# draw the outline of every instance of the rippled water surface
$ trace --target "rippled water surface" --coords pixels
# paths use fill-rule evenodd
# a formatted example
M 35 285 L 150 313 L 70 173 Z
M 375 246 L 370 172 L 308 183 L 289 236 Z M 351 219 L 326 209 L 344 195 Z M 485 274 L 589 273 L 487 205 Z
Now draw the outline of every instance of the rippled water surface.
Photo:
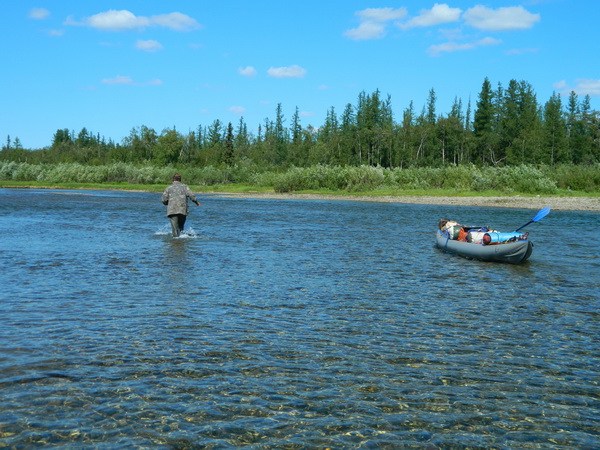
M 158 194 L 142 193 L 0 189 L 0 446 L 26 447 L 34 445 L 185 447 L 336 447 L 563 447 L 598 448 L 600 404 L 600 257 L 597 213 L 554 211 L 542 221 L 526 227 L 535 246 L 530 262 L 520 266 L 476 262 L 438 252 L 433 246 L 436 221 L 444 215 L 469 224 L 491 225 L 508 232 L 533 218 L 535 210 L 303 200 L 239 199 L 201 195 L 202 207 L 190 210 L 188 236 L 173 240 Z

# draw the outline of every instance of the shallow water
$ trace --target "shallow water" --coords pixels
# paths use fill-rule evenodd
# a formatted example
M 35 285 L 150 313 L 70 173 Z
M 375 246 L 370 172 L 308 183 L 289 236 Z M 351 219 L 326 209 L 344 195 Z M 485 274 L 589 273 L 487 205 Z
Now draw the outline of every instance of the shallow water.
M 191 206 L 187 236 L 172 239 L 159 194 L 114 192 L 0 189 L 0 445 L 23 447 L 32 445 L 190 447 L 426 447 L 599 447 L 600 381 L 600 253 L 597 246 L 599 213 L 554 211 L 540 222 L 526 227 L 535 246 L 530 262 L 516 266 L 471 261 L 439 252 L 433 246 L 436 221 L 443 216 L 505 230 L 515 229 L 535 216 L 536 210 L 304 200 L 267 200 L 201 196 L 202 207 Z

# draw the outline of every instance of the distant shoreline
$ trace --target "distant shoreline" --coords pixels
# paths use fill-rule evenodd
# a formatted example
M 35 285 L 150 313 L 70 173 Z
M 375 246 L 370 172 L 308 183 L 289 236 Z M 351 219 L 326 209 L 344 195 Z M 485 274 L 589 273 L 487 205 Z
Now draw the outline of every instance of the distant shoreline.
M 367 196 L 313 194 L 293 193 L 289 194 L 267 193 L 245 193 L 207 192 L 205 194 L 217 195 L 225 197 L 268 199 L 291 199 L 324 200 L 357 201 L 391 203 L 469 206 L 538 209 L 548 206 L 554 210 L 600 211 L 600 197 L 578 197 L 506 196 L 421 196 Z
M 521 195 L 507 196 L 481 196 L 459 195 L 454 196 L 426 195 L 355 195 L 347 193 L 332 194 L 310 193 L 241 192 L 230 192 L 219 190 L 202 190 L 203 186 L 190 185 L 191 189 L 200 196 L 205 195 L 239 198 L 274 199 L 325 200 L 418 204 L 489 207 L 530 209 L 539 209 L 548 206 L 554 210 L 589 211 L 600 212 L 600 197 L 570 196 L 543 196 L 537 195 L 525 196 Z M 167 185 L 140 185 L 138 190 L 135 185 L 120 186 L 113 184 L 80 184 L 37 185 L 23 182 L 16 183 L 12 182 L 0 181 L 0 188 L 27 189 L 63 189 L 86 190 L 105 190 L 143 192 L 161 192 Z

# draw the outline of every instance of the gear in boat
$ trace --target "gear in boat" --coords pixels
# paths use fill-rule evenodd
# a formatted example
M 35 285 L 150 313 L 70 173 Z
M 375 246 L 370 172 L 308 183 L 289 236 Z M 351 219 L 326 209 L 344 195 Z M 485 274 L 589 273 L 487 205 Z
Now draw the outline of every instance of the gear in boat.
M 455 221 L 447 219 L 440 219 L 438 226 L 439 230 L 449 239 L 476 244 L 489 245 L 493 245 L 526 240 L 528 239 L 528 232 L 522 233 L 517 231 L 513 232 L 500 232 L 489 227 L 485 226 L 464 226 Z

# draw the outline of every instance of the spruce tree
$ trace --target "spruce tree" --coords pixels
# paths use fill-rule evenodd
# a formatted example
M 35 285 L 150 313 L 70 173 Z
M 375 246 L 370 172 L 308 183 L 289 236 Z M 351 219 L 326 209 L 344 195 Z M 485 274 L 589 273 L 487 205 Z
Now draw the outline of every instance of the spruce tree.
M 543 146 L 546 150 L 545 158 L 540 162 L 553 165 L 557 163 L 568 163 L 569 159 L 566 130 L 566 122 L 563 116 L 562 105 L 560 95 L 554 93 L 544 106 L 543 121 Z
M 475 144 L 474 153 L 475 161 L 481 164 L 485 164 L 490 159 L 489 155 L 493 145 L 493 140 L 495 108 L 493 103 L 494 97 L 489 79 L 485 77 L 476 106 L 474 117 L 473 129 L 475 138 Z

